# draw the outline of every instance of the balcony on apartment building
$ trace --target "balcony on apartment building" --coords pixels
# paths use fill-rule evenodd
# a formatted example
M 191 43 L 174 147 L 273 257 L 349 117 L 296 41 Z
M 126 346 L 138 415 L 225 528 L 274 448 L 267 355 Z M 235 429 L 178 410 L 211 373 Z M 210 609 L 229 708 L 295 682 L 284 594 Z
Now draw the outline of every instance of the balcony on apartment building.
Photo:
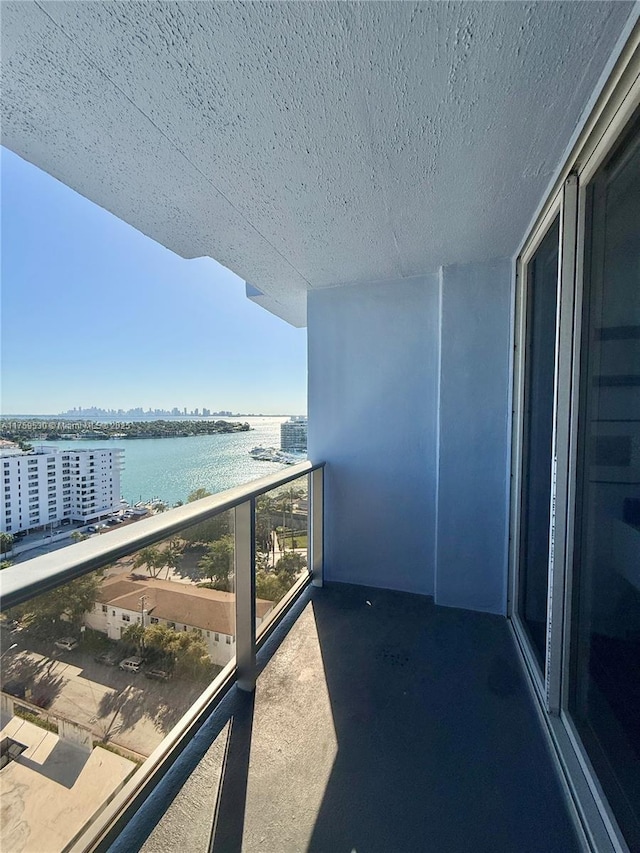
M 640 611 L 640 499 L 637 293 L 640 150 L 640 6 L 636 3 L 131 3 L 7 2 L 3 4 L 3 144 L 186 259 L 211 256 L 245 278 L 247 298 L 288 322 L 308 329 L 308 467 L 293 474 L 312 478 L 308 565 L 267 616 L 275 559 L 256 568 L 256 540 L 265 534 L 253 503 L 283 482 L 250 488 L 138 523 L 136 534 L 116 530 L 99 543 L 80 543 L 20 576 L 11 568 L 0 577 L 17 601 L 160 543 L 209 517 L 233 511 L 223 529 L 234 538 L 235 655 L 180 720 L 170 708 L 148 739 L 147 760 L 93 821 L 103 847 L 208 850 L 640 850 L 640 743 L 637 732 Z M 135 592 L 125 586 L 92 612 L 96 620 L 135 615 Z M 61 726 L 65 738 L 89 744 L 90 720 Z M 154 606 L 164 613 L 168 581 L 157 578 Z M 189 632 L 194 626 L 181 604 L 182 618 L 161 617 Z M 163 745 L 154 739 L 168 720 L 175 724 Z M 93 845 L 77 826 L 77 850 Z M 166 709 L 167 683 L 154 694 Z M 9 767 L 36 761 L 23 752 Z
M 67 590 L 69 581 L 107 565 L 106 590 L 115 588 L 118 599 L 100 598 L 124 612 L 123 588 L 140 545 L 186 541 L 209 520 L 229 517 L 235 538 L 233 600 L 236 656 L 198 697 L 191 681 L 152 682 L 93 663 L 84 638 L 75 649 L 4 627 L 2 734 L 18 753 L 3 770 L 3 838 L 11 850 L 98 849 L 219 851 L 242 850 L 539 850 L 541 825 L 547 849 L 580 850 L 570 809 L 506 620 L 500 616 L 435 606 L 431 597 L 358 585 L 323 583 L 323 467 L 302 463 L 291 470 L 31 561 L 2 573 L 4 607 L 49 590 Z M 273 611 L 256 594 L 256 544 L 265 509 L 259 498 L 287 495 L 293 489 L 308 500 L 308 565 Z M 142 727 L 126 729 L 129 716 L 149 714 L 145 704 L 166 701 L 180 705 L 174 727 L 138 771 L 131 760 L 144 754 Z M 156 592 L 172 585 L 138 575 L 132 605 L 146 624 L 171 617 L 173 630 L 180 633 L 176 612 L 163 612 Z M 126 680 L 125 688 L 91 707 L 80 692 L 82 681 L 91 684 L 91 697 L 120 678 Z M 84 615 L 84 625 L 100 628 L 93 613 Z M 33 725 L 35 715 L 52 729 L 51 734 Z M 109 637 L 115 636 L 115 619 L 107 614 Z M 182 703 L 172 688 L 191 692 Z M 102 716 L 109 735 L 98 738 Z M 72 703 L 83 704 L 86 721 Z M 66 669 L 77 668 L 76 684 Z M 103 752 L 105 742 L 118 754 Z M 64 624 L 59 631 L 78 631 Z

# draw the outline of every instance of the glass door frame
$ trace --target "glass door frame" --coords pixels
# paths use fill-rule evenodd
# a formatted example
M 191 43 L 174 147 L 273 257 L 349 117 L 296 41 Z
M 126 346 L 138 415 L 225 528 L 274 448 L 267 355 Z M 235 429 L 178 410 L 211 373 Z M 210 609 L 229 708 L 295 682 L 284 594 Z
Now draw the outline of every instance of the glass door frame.
M 550 203 L 544 216 L 524 247 L 516 262 L 516 305 L 515 312 L 510 530 L 510 576 L 509 615 L 539 697 L 548 712 L 557 715 L 560 711 L 565 580 L 567 493 L 569 470 L 568 439 L 569 432 L 571 359 L 574 322 L 574 295 L 578 186 L 577 177 L 571 173 Z M 559 219 L 558 274 L 556 293 L 556 323 L 554 365 L 552 466 L 550 481 L 550 517 L 545 666 L 541 671 L 518 607 L 521 589 L 520 550 L 523 489 L 527 321 L 529 273 L 533 258 L 557 218 Z

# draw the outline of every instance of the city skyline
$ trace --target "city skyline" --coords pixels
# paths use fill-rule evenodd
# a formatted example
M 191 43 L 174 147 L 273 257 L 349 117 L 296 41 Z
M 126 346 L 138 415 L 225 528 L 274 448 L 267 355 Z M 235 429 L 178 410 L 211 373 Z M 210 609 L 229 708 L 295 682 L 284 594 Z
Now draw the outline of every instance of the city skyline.
M 246 298 L 243 280 L 211 258 L 184 260 L 6 149 L 1 149 L 2 197 L 2 351 L 0 408 L 3 414 L 45 414 L 69 411 L 88 400 L 106 410 L 202 410 L 271 414 L 306 413 L 306 330 L 293 328 Z

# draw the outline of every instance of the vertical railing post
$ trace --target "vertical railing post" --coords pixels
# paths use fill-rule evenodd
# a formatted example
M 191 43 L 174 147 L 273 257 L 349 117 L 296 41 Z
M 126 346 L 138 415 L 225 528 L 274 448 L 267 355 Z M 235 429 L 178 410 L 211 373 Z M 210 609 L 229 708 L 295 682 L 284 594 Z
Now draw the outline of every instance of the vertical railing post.
M 251 693 L 255 688 L 256 680 L 256 612 L 255 589 L 255 499 L 251 498 L 235 507 L 234 512 L 234 526 L 235 546 L 234 551 L 235 573 L 236 621 L 236 644 L 237 684 L 240 689 Z
M 324 541 L 323 527 L 324 523 L 324 468 L 320 467 L 310 473 L 310 499 L 308 540 L 310 544 L 309 552 L 312 577 L 312 584 L 317 587 L 323 587 L 324 567 L 323 545 Z

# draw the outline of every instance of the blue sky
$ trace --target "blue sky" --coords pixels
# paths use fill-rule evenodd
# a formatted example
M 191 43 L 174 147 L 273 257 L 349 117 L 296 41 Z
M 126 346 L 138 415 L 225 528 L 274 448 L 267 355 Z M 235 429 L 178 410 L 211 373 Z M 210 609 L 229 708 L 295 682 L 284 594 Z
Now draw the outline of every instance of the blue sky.
M 4 414 L 54 414 L 76 406 L 112 408 L 189 408 L 287 414 L 306 412 L 306 330 L 294 328 L 245 299 L 243 280 L 211 259 L 184 260 L 9 151 L 1 149 L 1 333 L 1 409 Z

